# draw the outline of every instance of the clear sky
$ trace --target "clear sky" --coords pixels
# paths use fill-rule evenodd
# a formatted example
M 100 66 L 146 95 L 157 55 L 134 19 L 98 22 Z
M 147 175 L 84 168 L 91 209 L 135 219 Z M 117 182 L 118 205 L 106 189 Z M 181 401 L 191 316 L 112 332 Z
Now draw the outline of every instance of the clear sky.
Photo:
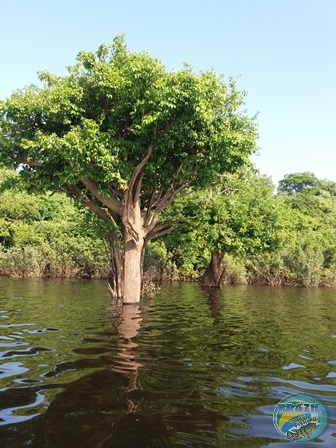
M 47 70 L 58 75 L 66 74 L 65 67 L 74 63 L 79 50 L 96 50 L 101 43 L 111 43 L 116 34 L 125 33 L 128 46 L 133 51 L 147 50 L 151 55 L 160 59 L 168 69 L 179 68 L 185 60 L 197 71 L 214 68 L 217 73 L 237 78 L 238 89 L 247 91 L 246 106 L 251 115 L 259 113 L 259 155 L 252 157 L 261 173 L 271 176 L 275 184 L 287 173 L 311 171 L 320 178 L 336 181 L 336 0 L 77 0 L 0 0 L 0 99 L 7 97 L 14 90 L 37 81 L 37 70 Z

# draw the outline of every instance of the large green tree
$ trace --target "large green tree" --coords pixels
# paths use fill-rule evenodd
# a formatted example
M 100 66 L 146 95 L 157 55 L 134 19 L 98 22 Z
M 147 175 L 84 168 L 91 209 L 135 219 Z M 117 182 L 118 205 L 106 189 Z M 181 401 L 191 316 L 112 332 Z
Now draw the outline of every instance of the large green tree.
M 77 199 L 106 222 L 111 229 L 112 267 L 111 288 L 116 296 L 123 297 L 124 303 L 134 303 L 140 300 L 143 259 L 147 241 L 170 231 L 171 222 L 158 222 L 159 216 L 172 202 L 177 194 L 188 187 L 204 187 L 224 172 L 233 172 L 243 164 L 254 150 L 257 134 L 255 122 L 242 108 L 244 95 L 238 91 L 232 79 L 227 82 L 211 70 L 196 74 L 186 65 L 178 72 L 168 72 L 161 62 L 151 57 L 146 52 L 134 53 L 129 51 L 122 36 L 117 36 L 111 46 L 100 46 L 97 52 L 79 52 L 76 64 L 68 68 L 68 75 L 60 77 L 44 72 L 38 74 L 43 87 L 30 86 L 16 92 L 0 105 L 0 161 L 20 168 L 20 174 L 29 187 L 63 191 Z

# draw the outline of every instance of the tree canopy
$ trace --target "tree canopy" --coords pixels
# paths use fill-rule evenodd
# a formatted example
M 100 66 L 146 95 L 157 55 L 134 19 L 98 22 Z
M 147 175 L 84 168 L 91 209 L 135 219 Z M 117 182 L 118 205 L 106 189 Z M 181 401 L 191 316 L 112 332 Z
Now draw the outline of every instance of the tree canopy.
M 69 189 L 69 185 L 91 179 L 99 183 L 100 190 L 111 195 L 111 185 L 117 194 L 125 190 L 136 167 L 146 159 L 145 180 L 142 187 L 141 196 L 143 203 L 149 202 L 153 188 L 165 191 L 171 188 L 172 181 L 175 185 L 187 184 L 205 187 L 220 172 L 236 170 L 255 149 L 256 125 L 242 109 L 243 95 L 236 90 L 233 80 L 227 85 L 212 70 L 195 75 L 187 64 L 181 71 L 169 73 L 159 61 L 152 58 L 146 53 L 131 53 L 127 48 L 123 38 L 119 35 L 112 46 L 101 46 L 96 53 L 88 52 L 79 52 L 77 64 L 68 68 L 69 76 L 59 77 L 41 71 L 38 76 L 44 87 L 30 86 L 16 92 L 1 105 L 1 129 L 2 159 L 23 167 L 22 173 L 33 185 Z
M 168 72 L 160 61 L 151 57 L 145 52 L 135 53 L 128 50 L 123 36 L 117 36 L 111 46 L 101 45 L 96 52 L 79 52 L 76 65 L 68 67 L 68 75 L 61 77 L 45 72 L 38 73 L 43 86 L 29 86 L 15 92 L 5 101 L 0 104 L 0 161 L 20 169 L 20 175 L 30 188 L 64 191 L 73 196 L 99 216 L 111 227 L 115 260 L 121 267 L 118 274 L 121 285 L 128 271 L 136 271 L 135 264 L 141 264 L 141 259 L 129 262 L 135 266 L 128 270 L 126 258 L 138 247 L 141 252 L 149 240 L 169 231 L 172 223 L 157 223 L 161 212 L 172 203 L 177 193 L 187 187 L 204 187 L 225 172 L 233 172 L 246 162 L 256 148 L 257 131 L 255 122 L 243 108 L 244 95 L 238 91 L 232 78 L 225 83 L 225 78 L 210 70 L 195 74 L 187 64 L 178 72 Z M 120 247 L 120 235 L 128 247 L 123 253 Z M 119 288 L 118 296 L 127 294 Z

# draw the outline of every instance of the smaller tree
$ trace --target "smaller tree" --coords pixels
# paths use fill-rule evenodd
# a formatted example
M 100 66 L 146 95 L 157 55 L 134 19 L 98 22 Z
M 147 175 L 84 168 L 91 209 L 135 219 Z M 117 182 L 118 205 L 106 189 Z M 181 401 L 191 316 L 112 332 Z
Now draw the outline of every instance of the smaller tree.
M 183 224 L 183 231 L 179 228 L 167 237 L 168 249 L 176 248 L 184 257 L 195 260 L 195 253 L 206 258 L 208 265 L 202 277 L 202 285 L 209 287 L 220 287 L 225 271 L 222 264 L 225 254 L 237 258 L 244 259 L 247 265 L 247 260 L 264 253 L 273 251 L 281 245 L 284 235 L 282 231 L 284 224 L 281 218 L 282 208 L 282 201 L 274 198 L 273 191 L 274 187 L 269 178 L 257 175 L 250 171 L 223 177 L 221 181 L 207 189 L 203 190 L 182 199 L 185 203 L 182 215 L 188 213 L 192 214 L 193 219 Z M 180 205 L 179 200 L 173 207 Z
M 319 186 L 320 182 L 314 174 L 310 172 L 305 172 L 301 173 L 286 174 L 283 179 L 279 181 L 278 188 L 278 194 L 295 195 L 305 190 L 310 190 L 317 191 L 313 188 Z

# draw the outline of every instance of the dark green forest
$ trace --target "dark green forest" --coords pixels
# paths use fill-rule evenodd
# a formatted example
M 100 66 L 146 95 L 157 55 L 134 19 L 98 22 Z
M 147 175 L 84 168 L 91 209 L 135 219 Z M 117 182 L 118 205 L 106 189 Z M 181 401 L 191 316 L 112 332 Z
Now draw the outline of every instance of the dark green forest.
M 184 191 L 166 211 L 162 219 L 172 224 L 173 231 L 148 245 L 145 260 L 145 278 L 172 280 L 200 281 L 206 286 L 219 286 L 223 283 L 238 284 L 292 285 L 309 287 L 326 286 L 336 286 L 336 182 L 318 179 L 313 173 L 296 173 L 287 175 L 275 187 L 270 178 L 261 175 L 252 169 L 224 176 L 207 188 Z M 0 173 L 0 275 L 30 277 L 57 277 L 104 278 L 108 276 L 110 255 L 110 235 L 103 221 L 81 208 L 72 200 L 61 193 L 31 193 L 21 187 L 18 175 L 13 171 L 3 168 Z

